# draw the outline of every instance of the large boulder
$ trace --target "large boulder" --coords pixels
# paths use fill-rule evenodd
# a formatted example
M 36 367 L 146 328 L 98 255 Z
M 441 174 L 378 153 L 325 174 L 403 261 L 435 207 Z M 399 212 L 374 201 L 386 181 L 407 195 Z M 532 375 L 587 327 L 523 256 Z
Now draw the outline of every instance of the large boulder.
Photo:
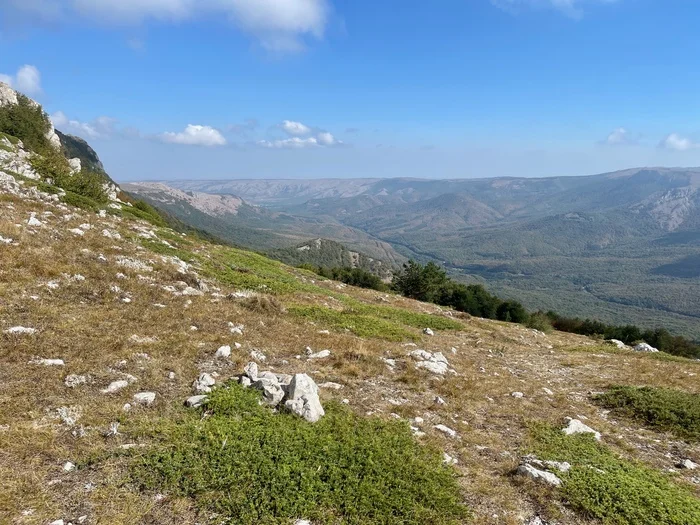
M 293 413 L 312 423 L 317 422 L 325 413 L 320 401 L 318 394 L 318 387 L 311 377 L 306 374 L 295 374 L 287 388 L 287 394 L 285 403 L 285 407 Z

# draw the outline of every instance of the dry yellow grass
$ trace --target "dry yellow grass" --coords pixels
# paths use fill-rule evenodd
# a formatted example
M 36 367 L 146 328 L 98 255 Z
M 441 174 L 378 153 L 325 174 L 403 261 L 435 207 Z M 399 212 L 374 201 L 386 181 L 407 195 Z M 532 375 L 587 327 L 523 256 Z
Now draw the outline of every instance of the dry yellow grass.
M 699 448 L 609 417 L 591 402 L 590 394 L 613 384 L 665 386 L 700 393 L 699 364 L 685 360 L 661 360 L 649 355 L 617 353 L 586 338 L 556 332 L 546 336 L 516 325 L 473 318 L 460 320 L 462 328 L 419 339 L 418 348 L 444 353 L 457 374 L 441 378 L 415 368 L 406 343 L 362 337 L 290 315 L 285 309 L 292 304 L 316 304 L 341 310 L 346 296 L 367 305 L 389 306 L 443 316 L 443 309 L 389 294 L 347 287 L 292 269 L 282 269 L 304 286 L 295 292 L 244 299 L 225 297 L 242 289 L 208 278 L 209 291 L 200 295 L 176 295 L 162 287 L 197 286 L 196 267 L 186 277 L 178 273 L 175 265 L 142 246 L 142 234 L 154 228 L 141 224 L 4 196 L 0 201 L 0 235 L 15 239 L 19 245 L 0 245 L 0 332 L 15 325 L 36 328 L 36 335 L 0 335 L 0 523 L 43 524 L 61 518 L 68 521 L 86 515 L 89 523 L 109 524 L 217 522 L 196 513 L 191 501 L 140 493 L 129 484 L 119 447 L 133 442 L 129 432 L 137 423 L 158 417 L 177 417 L 196 377 L 203 371 L 218 373 L 221 381 L 239 373 L 255 349 L 267 355 L 267 368 L 286 373 L 308 372 L 319 384 L 329 380 L 344 385 L 341 390 L 322 390 L 323 399 L 347 399 L 354 410 L 388 417 L 423 418 L 424 440 L 434 442 L 457 459 L 466 501 L 475 513 L 475 523 L 518 524 L 539 512 L 558 515 L 559 523 L 588 523 L 553 500 L 546 491 L 513 479 L 530 420 L 562 424 L 565 417 L 585 417 L 616 451 L 660 469 L 670 469 L 679 456 L 700 458 Z M 155 229 L 156 236 L 207 261 L 212 247 L 200 241 Z M 140 390 L 158 393 L 154 407 L 122 410 Z M 138 379 L 117 394 L 105 395 L 100 390 L 129 374 Z M 241 343 L 227 362 L 213 358 L 217 347 Z M 130 269 L 116 263 L 121 256 L 151 265 L 152 271 Z M 308 345 L 315 351 L 331 349 L 331 358 L 308 361 L 303 352 Z M 64 368 L 28 364 L 36 357 L 64 359 Z M 459 439 L 449 439 L 431 429 L 440 422 L 458 431 Z M 87 375 L 88 383 L 69 389 L 63 382 L 69 374 Z M 64 406 L 80 416 L 73 425 L 62 422 L 57 413 Z M 47 225 L 34 229 L 25 226 L 31 211 Z M 82 237 L 68 231 L 86 222 L 93 226 Z M 118 436 L 105 437 L 113 422 L 120 423 Z M 244 326 L 243 335 L 232 334 L 228 322 Z M 80 465 L 76 472 L 63 472 L 66 460 Z M 120 241 L 103 236 L 103 228 L 120 233 Z M 522 400 L 510 396 L 515 390 L 524 393 Z M 153 341 L 135 343 L 133 335 Z M 382 358 L 397 360 L 390 368 Z M 55 280 L 56 289 L 45 286 Z

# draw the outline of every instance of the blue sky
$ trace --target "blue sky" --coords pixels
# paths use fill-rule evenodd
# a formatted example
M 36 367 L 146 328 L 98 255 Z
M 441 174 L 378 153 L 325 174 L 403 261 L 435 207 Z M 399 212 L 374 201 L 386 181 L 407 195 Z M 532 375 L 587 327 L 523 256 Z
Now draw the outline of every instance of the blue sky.
M 41 101 L 59 129 L 85 137 L 98 151 L 110 173 L 118 180 L 185 178 L 273 178 L 402 176 L 439 178 L 461 177 L 578 175 L 646 165 L 700 166 L 700 40 L 697 36 L 700 3 L 691 0 L 306 0 L 4 0 L 0 1 L 0 78 Z

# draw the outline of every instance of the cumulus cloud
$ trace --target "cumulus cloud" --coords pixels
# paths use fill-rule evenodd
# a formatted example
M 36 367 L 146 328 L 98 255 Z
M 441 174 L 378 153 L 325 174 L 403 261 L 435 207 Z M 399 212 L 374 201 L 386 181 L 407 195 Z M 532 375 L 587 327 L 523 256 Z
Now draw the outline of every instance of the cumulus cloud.
M 35 95 L 41 93 L 41 75 L 38 69 L 32 65 L 23 65 L 18 70 L 15 75 L 0 74 L 0 82 L 3 82 L 9 85 L 16 90 L 28 95 Z
M 266 148 L 279 149 L 297 149 L 313 147 L 331 147 L 345 145 L 342 141 L 336 139 L 334 135 L 326 130 L 310 126 L 297 121 L 285 120 L 275 127 L 281 129 L 288 138 L 271 140 L 261 140 L 257 142 L 258 145 Z
M 554 9 L 572 18 L 579 18 L 583 16 L 585 6 L 596 4 L 602 5 L 613 4 L 620 0 L 490 0 L 493 5 L 508 12 L 515 14 L 525 9 Z
M 285 120 L 280 124 L 280 128 L 288 135 L 294 137 L 303 137 L 312 134 L 312 129 L 300 122 Z
M 692 139 L 682 136 L 677 133 L 671 133 L 660 142 L 659 146 L 663 149 L 678 151 L 687 151 L 695 149 L 700 149 L 700 142 L 693 141 Z
M 208 126 L 188 124 L 184 131 L 176 133 L 174 132 L 166 132 L 159 136 L 162 142 L 186 145 L 214 147 L 215 146 L 223 146 L 227 144 L 225 137 L 219 131 L 212 127 Z
M 296 51 L 304 48 L 302 37 L 307 36 L 322 38 L 327 24 L 330 10 L 329 0 L 99 0 L 7 0 L 0 4 L 0 9 L 12 15 L 23 15 L 25 23 L 32 23 L 38 20 L 59 22 L 78 17 L 109 24 L 136 25 L 148 20 L 155 20 L 167 23 L 179 22 L 209 16 L 225 16 L 242 30 L 256 37 L 265 48 L 276 51 Z
M 632 136 L 632 135 L 627 129 L 623 127 L 619 127 L 612 131 L 601 143 L 605 145 L 612 146 L 618 146 L 633 145 L 638 143 L 637 137 Z
M 63 111 L 58 111 L 50 116 L 53 125 L 62 132 L 79 136 L 85 139 L 102 139 L 109 138 L 120 132 L 116 128 L 117 119 L 105 116 L 98 117 L 90 122 L 85 122 L 75 119 L 69 118 Z
M 273 140 L 272 141 L 266 140 L 261 140 L 256 143 L 262 147 L 274 149 L 300 149 L 310 147 L 315 147 L 319 146 L 318 140 L 314 137 L 303 138 L 297 137 L 292 137 L 287 139 Z

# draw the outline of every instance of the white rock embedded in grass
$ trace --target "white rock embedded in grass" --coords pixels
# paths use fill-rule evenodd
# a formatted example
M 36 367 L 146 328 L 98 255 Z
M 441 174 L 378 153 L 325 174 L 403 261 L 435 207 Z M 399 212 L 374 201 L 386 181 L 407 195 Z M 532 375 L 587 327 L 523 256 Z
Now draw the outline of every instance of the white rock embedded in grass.
M 14 335 L 34 335 L 37 331 L 36 329 L 28 327 L 19 326 L 15 326 L 5 330 L 4 331 L 5 334 Z
M 263 396 L 263 400 L 265 404 L 275 407 L 283 400 L 285 394 L 276 378 L 274 379 L 267 377 L 263 377 L 252 383 L 250 387 L 261 391 Z
M 116 393 L 125 388 L 129 386 L 129 382 L 126 380 L 116 380 L 109 384 L 106 388 L 101 391 L 104 394 L 111 394 Z
M 459 461 L 455 458 L 454 458 L 445 452 L 443 455 L 443 462 L 448 465 L 457 465 Z
M 332 354 L 330 350 L 322 350 L 322 351 L 308 355 L 308 359 L 323 359 L 328 357 Z
M 205 403 L 209 396 L 203 395 L 196 395 L 190 397 L 185 401 L 185 405 L 190 408 L 196 408 L 201 406 Z
M 420 369 L 424 369 L 436 375 L 445 375 L 449 370 L 449 364 L 445 356 L 441 352 L 431 353 L 421 349 L 417 349 L 410 352 L 409 355 L 418 361 L 415 366 Z
M 456 438 L 458 433 L 454 430 L 442 424 L 438 424 L 440 425 L 435 425 L 433 428 L 451 438 Z
M 87 383 L 87 377 L 83 375 L 70 374 L 65 378 L 64 383 L 66 387 L 70 388 L 74 388 Z
M 51 359 L 41 358 L 37 358 L 30 361 L 29 363 L 32 364 L 46 366 L 65 366 L 65 362 L 61 359 Z
M 248 378 L 252 381 L 257 381 L 259 372 L 258 364 L 254 362 L 249 362 L 244 368 L 244 372 Z
M 524 394 L 521 392 L 516 392 L 518 391 L 510 393 L 512 394 L 510 395 L 515 398 L 520 399 L 524 398 Z
M 698 469 L 699 466 L 691 460 L 689 459 L 685 459 L 676 466 L 681 469 L 694 470 Z
M 152 392 L 139 392 L 141 393 L 134 394 L 133 398 L 134 402 L 144 406 L 151 406 L 155 401 L 156 397 L 156 393 Z
M 535 481 L 541 482 L 553 486 L 561 486 L 561 479 L 552 473 L 537 469 L 531 465 L 525 464 L 518 467 L 516 474 L 522 476 L 527 477 Z
M 194 381 L 193 386 L 193 390 L 195 394 L 203 394 L 210 393 L 216 381 L 210 374 L 206 373 L 202 373 L 197 380 Z
M 81 237 L 85 235 L 85 231 L 79 228 L 75 228 L 67 230 L 71 233 L 77 236 L 81 236 Z
M 653 353 L 657 353 L 660 351 L 659 350 L 652 346 L 646 343 L 641 343 L 635 346 L 634 345 L 634 350 L 638 352 Z
M 11 238 L 6 238 L 0 235 L 0 244 L 4 244 L 8 245 L 13 243 L 13 239 Z
M 567 435 L 584 434 L 590 433 L 594 435 L 596 440 L 601 440 L 601 434 L 590 427 L 586 425 L 577 419 L 569 419 L 568 426 L 561 430 Z
M 423 331 L 424 334 L 428 336 L 434 336 L 434 334 L 433 330 L 429 328 L 425 328 Z
M 27 225 L 31 227 L 39 227 L 43 226 L 43 223 L 37 219 L 36 218 L 34 213 L 32 213 L 30 217 L 27 221 Z
M 227 345 L 226 346 L 222 346 L 216 351 L 215 356 L 217 358 L 229 358 L 231 355 L 231 347 Z
M 288 387 L 285 407 L 293 413 L 312 423 L 316 422 L 326 414 L 320 402 L 318 394 L 318 387 L 311 377 L 306 374 L 295 374 Z
M 259 362 L 264 362 L 268 359 L 267 358 L 262 352 L 256 350 L 252 350 L 250 354 L 250 357 L 255 360 Z
M 324 383 L 319 385 L 319 387 L 324 389 L 339 390 L 343 388 L 343 385 L 337 383 L 331 382 L 326 382 Z
M 76 468 L 75 464 L 71 463 L 73 462 L 67 461 L 69 462 L 64 463 L 63 467 L 63 471 L 66 472 L 71 472 L 75 470 Z
M 623 342 L 619 340 L 615 339 L 610 339 L 606 341 L 606 342 L 617 347 L 619 349 L 623 349 L 627 348 L 627 345 Z

